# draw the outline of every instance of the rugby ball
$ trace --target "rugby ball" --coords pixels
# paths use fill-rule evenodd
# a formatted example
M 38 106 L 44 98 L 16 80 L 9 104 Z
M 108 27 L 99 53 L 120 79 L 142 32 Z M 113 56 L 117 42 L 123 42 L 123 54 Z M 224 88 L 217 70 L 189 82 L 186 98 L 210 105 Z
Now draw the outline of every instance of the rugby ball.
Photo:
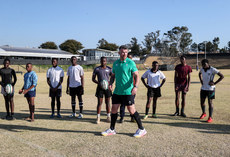
M 13 92 L 13 88 L 11 84 L 7 84 L 5 88 L 6 93 L 8 94 L 12 94 Z
M 102 80 L 100 83 L 100 85 L 103 90 L 107 90 L 108 88 L 108 81 L 106 80 Z

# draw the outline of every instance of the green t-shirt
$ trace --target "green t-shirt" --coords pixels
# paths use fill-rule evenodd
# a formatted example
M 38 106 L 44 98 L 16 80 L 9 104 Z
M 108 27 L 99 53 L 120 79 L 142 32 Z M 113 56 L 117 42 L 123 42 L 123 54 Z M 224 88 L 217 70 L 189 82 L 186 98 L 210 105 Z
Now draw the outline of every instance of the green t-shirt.
M 128 58 L 127 58 L 123 61 L 119 60 L 121 59 L 115 61 L 113 64 L 113 68 L 112 71 L 115 75 L 115 79 L 116 85 L 114 92 L 114 94 L 121 95 L 131 95 L 131 91 L 133 87 L 133 72 L 138 71 L 138 70 L 136 66 L 135 62 Z

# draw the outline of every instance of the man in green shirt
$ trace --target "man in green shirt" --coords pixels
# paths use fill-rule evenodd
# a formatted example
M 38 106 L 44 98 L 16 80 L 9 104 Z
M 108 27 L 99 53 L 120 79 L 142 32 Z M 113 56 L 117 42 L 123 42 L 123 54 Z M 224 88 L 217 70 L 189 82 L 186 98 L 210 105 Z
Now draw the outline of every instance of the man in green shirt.
M 112 73 L 109 84 L 109 88 L 112 92 L 112 86 L 115 79 L 116 81 L 116 85 L 112 98 L 112 106 L 111 123 L 110 128 L 103 132 L 102 133 L 103 136 L 114 135 L 116 134 L 115 130 L 115 124 L 117 119 L 118 113 L 118 109 L 122 103 L 123 104 L 126 105 L 130 113 L 134 118 L 138 125 L 138 129 L 134 135 L 134 137 L 140 137 L 144 136 L 147 132 L 142 125 L 142 123 L 138 112 L 136 111 L 134 103 L 134 95 L 136 94 L 138 86 L 139 81 L 139 77 L 138 70 L 136 67 L 135 62 L 128 58 L 127 57 L 128 53 L 128 49 L 125 45 L 121 45 L 123 46 L 120 46 L 119 51 L 120 59 L 114 62 L 113 64 L 113 68 Z M 135 83 L 133 86 L 133 79 L 134 78 Z

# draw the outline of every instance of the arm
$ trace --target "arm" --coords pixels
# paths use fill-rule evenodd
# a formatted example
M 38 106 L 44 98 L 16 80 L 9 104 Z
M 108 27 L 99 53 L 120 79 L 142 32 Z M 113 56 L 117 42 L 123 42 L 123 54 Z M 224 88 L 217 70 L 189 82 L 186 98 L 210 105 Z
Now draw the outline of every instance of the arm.
M 99 84 L 99 83 L 96 79 L 96 75 L 94 73 L 92 76 L 92 81 L 97 84 Z
M 166 78 L 164 78 L 161 83 L 160 87 L 162 87 L 166 81 Z
M 187 85 L 188 90 L 189 89 L 191 77 L 190 72 L 188 75 L 187 82 L 188 80 Z
M 178 75 L 177 71 L 175 71 L 174 76 L 174 85 L 176 88 L 176 84 Z
M 201 72 L 199 72 L 199 79 L 201 84 L 203 85 L 203 81 Z
M 216 74 L 220 77 L 219 78 L 216 82 L 210 82 L 209 85 L 212 85 L 210 86 L 215 85 L 218 83 L 224 78 L 223 74 L 219 72 L 219 73 Z
M 67 79 L 67 84 L 66 93 L 69 94 L 69 75 Z
M 63 81 L 63 77 L 60 77 L 60 80 L 58 84 L 54 89 L 57 90 L 60 85 L 61 85 Z
M 138 71 L 134 71 L 136 72 L 133 72 L 134 80 L 135 80 L 135 84 L 132 90 L 132 95 L 135 95 L 137 93 L 137 89 L 139 82 L 139 75 Z
M 47 83 L 50 87 L 52 90 L 53 87 L 52 86 L 49 78 L 47 78 Z
M 23 94 L 22 93 L 24 89 L 24 84 L 23 87 L 19 90 L 19 94 Z
M 109 88 L 112 92 L 113 88 L 112 86 L 113 84 L 115 79 L 115 75 L 116 74 L 112 73 L 110 79 L 109 84 Z
M 14 86 L 15 85 L 17 81 L 17 77 L 15 72 L 14 69 L 12 75 L 14 79 L 14 83 L 13 81 L 12 86 Z
M 33 86 L 29 86 L 31 87 L 27 89 L 24 89 L 22 93 L 25 94 L 33 88 L 35 87 L 35 85 L 31 85 Z
M 141 77 L 141 80 L 145 87 L 147 88 L 150 87 L 146 84 L 145 79 L 146 78 Z

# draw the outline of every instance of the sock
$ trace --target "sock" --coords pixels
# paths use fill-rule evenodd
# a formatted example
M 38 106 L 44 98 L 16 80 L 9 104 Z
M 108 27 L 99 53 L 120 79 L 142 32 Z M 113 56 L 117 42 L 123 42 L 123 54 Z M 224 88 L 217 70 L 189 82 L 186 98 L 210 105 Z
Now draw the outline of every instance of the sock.
M 117 120 L 118 114 L 117 113 L 115 114 L 112 113 L 111 116 L 111 122 L 110 129 L 113 130 L 115 129 L 115 125 Z
M 156 112 L 156 107 L 157 106 L 153 107 L 153 114 L 157 113 Z
M 209 117 L 212 117 L 213 109 L 213 107 L 209 107 Z
M 83 102 L 79 102 L 80 113 L 82 114 L 83 108 Z
M 107 117 L 110 117 L 110 113 L 107 113 Z
M 202 112 L 205 113 L 205 106 L 203 104 L 202 108 Z
M 100 118 L 100 114 L 97 114 L 97 118 Z
M 144 128 L 142 125 L 142 123 L 138 112 L 136 111 L 133 115 L 134 118 L 137 123 L 139 129 L 143 130 Z
M 145 115 L 148 115 L 149 109 L 147 106 L 146 109 Z

